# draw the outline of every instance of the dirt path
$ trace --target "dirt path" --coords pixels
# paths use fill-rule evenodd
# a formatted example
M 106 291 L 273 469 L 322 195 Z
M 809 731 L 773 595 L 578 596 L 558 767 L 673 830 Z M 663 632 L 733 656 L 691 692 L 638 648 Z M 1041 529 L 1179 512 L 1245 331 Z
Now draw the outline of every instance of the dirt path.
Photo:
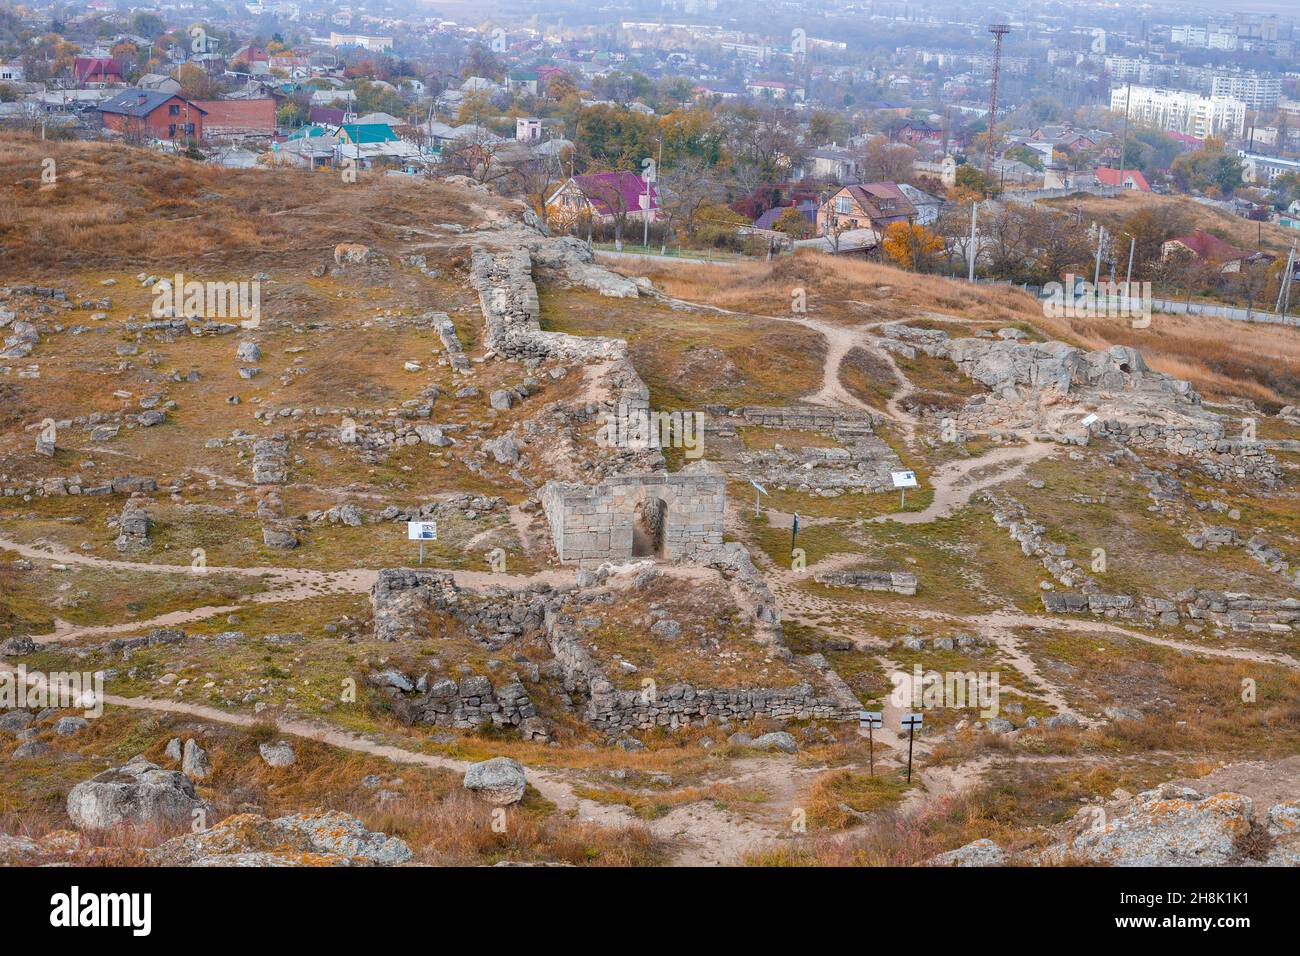
M 1058 449 L 1055 444 L 1038 442 L 1025 446 L 1010 446 L 994 449 L 979 457 L 946 463 L 932 473 L 930 483 L 934 491 L 933 501 L 921 511 L 882 515 L 870 519 L 875 522 L 895 522 L 903 524 L 920 524 L 929 523 L 947 516 L 970 501 L 977 492 L 1009 480 L 1023 474 L 1030 465 L 1051 455 Z M 985 471 L 990 473 L 981 475 L 976 473 Z

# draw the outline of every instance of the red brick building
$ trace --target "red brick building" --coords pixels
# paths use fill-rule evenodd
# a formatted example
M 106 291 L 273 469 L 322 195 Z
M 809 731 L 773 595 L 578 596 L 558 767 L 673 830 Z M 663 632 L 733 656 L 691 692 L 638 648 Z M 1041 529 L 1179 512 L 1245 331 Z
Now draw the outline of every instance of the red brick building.
M 176 95 L 160 91 L 134 89 L 123 92 L 101 104 L 99 109 L 104 127 L 118 132 L 131 140 L 152 139 L 176 141 L 202 139 L 204 135 L 204 119 L 207 111 L 193 102 Z

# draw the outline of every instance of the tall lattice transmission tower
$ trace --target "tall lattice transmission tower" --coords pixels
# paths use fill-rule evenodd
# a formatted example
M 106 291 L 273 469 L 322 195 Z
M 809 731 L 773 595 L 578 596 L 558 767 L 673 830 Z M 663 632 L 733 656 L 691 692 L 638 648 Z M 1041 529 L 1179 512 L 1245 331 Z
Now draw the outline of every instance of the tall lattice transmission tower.
M 997 116 L 1001 53 L 1003 38 L 1012 29 L 1006 24 L 991 24 L 987 30 L 995 36 L 995 42 L 991 75 L 991 87 L 987 129 L 988 137 L 984 162 L 984 170 L 988 170 L 990 166 L 995 144 L 995 127 Z

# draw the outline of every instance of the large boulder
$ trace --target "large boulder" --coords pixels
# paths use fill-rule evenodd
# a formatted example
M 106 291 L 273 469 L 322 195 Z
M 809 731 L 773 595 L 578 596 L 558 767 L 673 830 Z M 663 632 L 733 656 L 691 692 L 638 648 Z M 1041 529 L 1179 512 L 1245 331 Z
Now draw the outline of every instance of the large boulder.
M 74 786 L 68 794 L 66 808 L 69 816 L 78 827 L 85 829 L 101 829 L 124 825 L 134 826 L 161 825 L 189 826 L 195 810 L 208 811 L 208 805 L 198 796 L 190 779 L 180 772 L 164 770 L 138 755 L 121 767 L 112 768 Z
M 501 806 L 517 803 L 523 798 L 526 786 L 525 768 L 517 761 L 506 757 L 496 757 L 470 766 L 465 773 L 463 783 L 464 787 L 491 804 Z
M 179 866 L 344 866 L 398 865 L 409 861 L 413 853 L 402 840 L 379 832 L 368 831 L 359 820 L 343 812 L 330 811 L 298 814 L 272 819 L 256 814 L 241 814 L 229 817 L 208 830 L 177 837 L 149 851 L 149 861 L 160 865 Z
M 764 734 L 754 739 L 749 746 L 761 750 L 777 750 L 792 754 L 798 752 L 798 746 L 796 740 L 790 733 L 783 731 L 778 731 Z

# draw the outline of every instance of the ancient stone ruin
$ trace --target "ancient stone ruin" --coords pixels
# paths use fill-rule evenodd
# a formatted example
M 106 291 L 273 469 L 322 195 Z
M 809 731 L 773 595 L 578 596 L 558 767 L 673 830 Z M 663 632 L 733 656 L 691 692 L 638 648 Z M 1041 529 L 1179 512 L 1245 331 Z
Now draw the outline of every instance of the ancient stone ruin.
M 549 481 L 542 490 L 541 499 L 561 561 L 590 565 L 642 557 L 673 559 L 697 557 L 722 546 L 725 505 L 725 476 L 702 461 L 675 473 L 617 476 L 595 485 Z

